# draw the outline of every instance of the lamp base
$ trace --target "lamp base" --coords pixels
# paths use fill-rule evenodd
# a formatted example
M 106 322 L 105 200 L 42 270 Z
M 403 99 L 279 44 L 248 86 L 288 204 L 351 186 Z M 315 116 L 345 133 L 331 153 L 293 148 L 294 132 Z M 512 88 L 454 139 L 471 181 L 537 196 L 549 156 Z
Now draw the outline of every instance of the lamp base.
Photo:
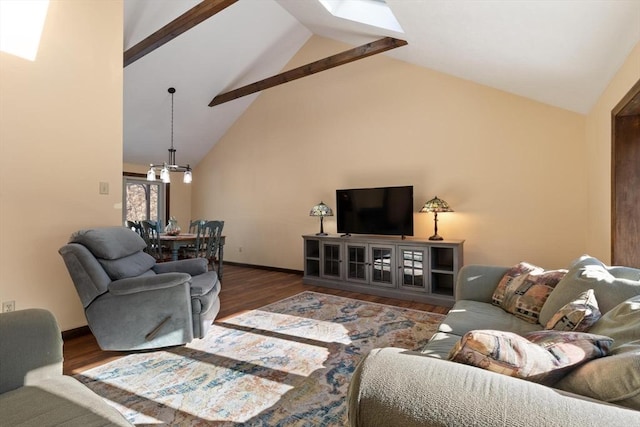
M 319 232 L 321 233 L 317 233 L 314 235 L 319 236 L 327 236 L 328 234 L 329 233 Z
M 431 240 L 440 241 L 444 240 L 443 237 L 440 236 L 436 234 L 431 236 L 427 239 Z

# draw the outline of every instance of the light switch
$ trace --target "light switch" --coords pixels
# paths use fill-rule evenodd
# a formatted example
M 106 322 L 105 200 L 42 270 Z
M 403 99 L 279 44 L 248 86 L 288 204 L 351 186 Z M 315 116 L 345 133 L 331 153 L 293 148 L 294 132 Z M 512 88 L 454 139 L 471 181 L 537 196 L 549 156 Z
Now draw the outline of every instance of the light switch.
M 99 187 L 99 194 L 104 195 L 108 195 L 109 193 L 109 183 L 107 182 L 100 182 Z

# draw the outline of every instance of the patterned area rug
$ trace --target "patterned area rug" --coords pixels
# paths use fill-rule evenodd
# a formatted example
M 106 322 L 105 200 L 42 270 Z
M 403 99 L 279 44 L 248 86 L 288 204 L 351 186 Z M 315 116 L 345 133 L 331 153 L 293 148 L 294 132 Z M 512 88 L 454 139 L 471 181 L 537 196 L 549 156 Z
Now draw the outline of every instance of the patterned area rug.
M 304 292 L 264 307 L 237 315 L 222 322 L 216 322 L 204 339 L 194 341 L 186 346 L 130 355 L 77 375 L 78 379 L 111 403 L 131 422 L 140 426 L 160 425 L 191 426 L 345 426 L 347 422 L 346 394 L 351 376 L 357 364 L 368 351 L 376 347 L 393 346 L 411 349 L 421 348 L 435 331 L 442 315 L 311 292 Z

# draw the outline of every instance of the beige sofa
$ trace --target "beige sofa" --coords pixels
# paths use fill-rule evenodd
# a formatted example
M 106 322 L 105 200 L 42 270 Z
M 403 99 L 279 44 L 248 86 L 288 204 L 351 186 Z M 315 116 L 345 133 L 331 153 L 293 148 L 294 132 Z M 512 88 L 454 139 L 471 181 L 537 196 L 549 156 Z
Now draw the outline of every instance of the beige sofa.
M 374 349 L 358 366 L 352 379 L 349 392 L 349 421 L 352 426 L 504 426 L 515 425 L 538 426 L 561 426 L 640 425 L 640 270 L 622 267 L 607 267 L 592 257 L 584 256 L 575 262 L 549 295 L 540 311 L 538 324 L 527 322 L 491 303 L 494 290 L 509 268 L 490 266 L 466 266 L 461 269 L 456 289 L 456 303 L 439 327 L 438 331 L 421 352 L 393 348 Z M 475 330 L 511 331 L 521 335 L 540 330 L 555 313 L 578 295 L 593 288 L 602 316 L 587 332 L 613 338 L 610 355 L 589 361 L 568 372 L 557 382 L 550 386 L 447 360 L 451 350 L 468 331 Z
M 29 309 L 0 314 L 0 426 L 43 427 L 52 426 L 83 427 L 132 426 L 117 410 L 109 405 L 99 396 L 74 378 L 62 374 L 62 362 L 63 358 L 61 333 L 53 315 L 46 310 L 36 309 Z

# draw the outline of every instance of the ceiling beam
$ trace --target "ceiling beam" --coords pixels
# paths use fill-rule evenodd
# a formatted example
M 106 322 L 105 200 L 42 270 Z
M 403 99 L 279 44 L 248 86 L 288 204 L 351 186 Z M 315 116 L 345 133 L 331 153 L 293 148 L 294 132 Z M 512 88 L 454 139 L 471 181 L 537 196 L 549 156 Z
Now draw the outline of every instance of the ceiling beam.
M 323 71 L 380 53 L 402 46 L 407 45 L 406 41 L 390 37 L 386 37 L 376 41 L 330 56 L 279 74 L 242 87 L 216 96 L 208 105 L 211 107 L 257 92 Z
M 204 0 L 180 16 L 129 49 L 124 52 L 124 67 L 125 67 L 190 29 L 219 12 L 239 0 Z

